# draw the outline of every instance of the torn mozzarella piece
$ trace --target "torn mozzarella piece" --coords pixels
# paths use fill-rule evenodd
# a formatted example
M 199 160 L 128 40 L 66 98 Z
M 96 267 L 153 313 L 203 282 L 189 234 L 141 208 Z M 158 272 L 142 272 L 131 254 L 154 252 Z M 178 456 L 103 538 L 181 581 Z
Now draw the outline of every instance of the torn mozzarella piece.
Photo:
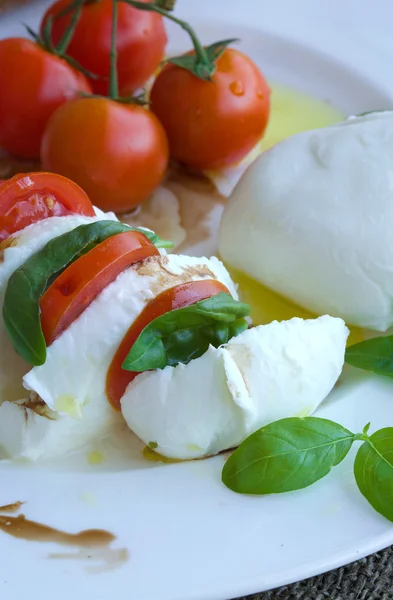
M 230 291 L 233 296 L 237 298 L 236 290 L 229 274 L 218 259 L 197 258 L 172 254 L 167 256 L 152 257 L 131 267 L 119 275 L 116 280 L 105 289 L 82 314 L 47 350 L 47 359 L 44 365 L 35 367 L 23 377 L 24 387 L 37 393 L 52 410 L 83 420 L 87 404 L 106 403 L 105 386 L 107 372 L 113 358 L 123 338 L 132 324 L 150 300 L 165 290 L 182 283 L 207 279 L 216 279 L 222 282 Z
M 225 208 L 219 232 L 219 248 L 222 258 L 236 268 L 292 301 L 316 314 L 329 314 L 343 318 L 347 323 L 384 332 L 393 325 L 393 246 L 392 242 L 393 210 L 393 110 L 349 119 L 336 125 L 295 135 L 285 140 L 263 154 L 253 163 L 240 181 Z
M 83 419 L 74 419 L 68 416 L 62 416 L 52 411 L 41 401 L 32 402 L 28 401 L 4 402 L 0 408 L 0 457 L 4 458 L 36 460 L 42 458 L 52 458 L 68 453 L 110 433 L 115 431 L 117 426 L 122 426 L 121 416 L 113 410 L 107 401 L 103 402 L 98 398 L 96 402 L 87 404 L 84 409 Z
M 332 389 L 342 370 L 348 330 L 341 319 L 325 316 L 314 320 L 293 319 L 285 322 L 277 322 L 249 329 L 216 350 L 212 347 L 201 357 L 187 364 L 140 374 L 130 383 L 121 401 L 122 413 L 130 429 L 147 444 L 153 443 L 158 453 L 171 458 L 188 459 L 204 457 L 237 446 L 250 434 L 266 424 L 281 418 L 293 416 L 306 416 L 312 413 Z
M 8 281 L 13 272 L 18 268 L 35 253 L 42 249 L 50 240 L 71 230 L 80 225 L 88 224 L 103 220 L 116 220 L 115 214 L 111 213 L 105 214 L 98 210 L 99 214 L 95 217 L 88 217 L 80 215 L 74 215 L 58 217 L 51 217 L 33 224 L 6 239 L 0 246 L 0 306 L 2 306 Z M 13 401 L 23 397 L 22 377 L 29 370 L 29 366 L 14 350 L 10 342 L 2 319 L 0 319 L 0 340 L 1 350 L 0 373 L 0 404 L 6 400 Z

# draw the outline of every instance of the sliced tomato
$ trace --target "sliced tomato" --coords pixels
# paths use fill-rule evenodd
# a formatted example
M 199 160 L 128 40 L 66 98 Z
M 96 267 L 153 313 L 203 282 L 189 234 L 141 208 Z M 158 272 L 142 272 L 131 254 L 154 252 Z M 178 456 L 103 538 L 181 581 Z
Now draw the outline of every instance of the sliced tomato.
M 104 288 L 116 279 L 119 274 L 131 265 L 153 255 L 158 255 L 159 251 L 147 237 L 138 231 L 127 231 L 108 238 L 71 264 L 56 279 L 49 287 L 40 300 L 41 316 L 41 324 L 47 347 L 68 327 L 73 323 Z
M 122 365 L 130 349 L 146 326 L 158 317 L 170 311 L 188 306 L 222 292 L 230 293 L 224 284 L 216 280 L 203 280 L 190 282 L 172 287 L 164 291 L 149 302 L 139 316 L 131 326 L 122 341 L 115 355 L 109 368 L 106 380 L 106 394 L 109 401 L 116 410 L 120 410 L 120 401 L 128 385 L 139 373 L 123 370 Z
M 62 176 L 50 173 L 39 172 L 33 173 L 19 174 L 8 180 L 0 183 L 0 242 L 12 234 L 35 222 L 54 216 L 63 216 L 73 214 L 79 214 L 89 216 L 95 215 L 93 206 L 85 192 L 74 182 Z

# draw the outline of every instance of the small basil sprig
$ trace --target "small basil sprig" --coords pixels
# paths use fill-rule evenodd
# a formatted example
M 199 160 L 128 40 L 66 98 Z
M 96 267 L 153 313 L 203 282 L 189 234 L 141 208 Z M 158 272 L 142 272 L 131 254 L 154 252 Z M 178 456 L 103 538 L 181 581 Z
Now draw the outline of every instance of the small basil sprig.
M 222 473 L 222 481 L 231 490 L 239 493 L 260 495 L 293 491 L 307 487 L 325 476 L 346 457 L 354 441 L 363 441 L 357 453 L 354 466 L 355 479 L 360 491 L 373 508 L 393 523 L 393 428 L 382 429 L 369 436 L 368 432 L 370 424 L 366 425 L 362 433 L 355 434 L 333 421 L 316 417 L 298 418 L 294 417 L 282 419 L 265 426 L 247 438 L 230 457 L 225 464 Z
M 32 256 L 10 276 L 6 291 L 3 306 L 3 319 L 10 340 L 16 352 L 28 363 L 35 366 L 44 364 L 46 359 L 46 345 L 41 326 L 39 301 L 50 283 L 72 262 L 106 239 L 119 233 L 135 230 L 142 233 L 157 245 L 161 245 L 158 236 L 152 232 L 132 227 L 116 221 L 102 221 L 80 226 L 51 240 L 42 249 Z
M 389 377 L 393 377 L 393 336 L 384 336 L 375 338 L 358 343 L 348 347 L 346 351 L 345 359 L 347 363 L 355 367 Z
M 228 342 L 233 337 L 247 329 L 248 325 L 244 317 L 250 315 L 250 309 L 249 305 L 234 300 L 229 294 L 222 292 L 214 296 L 196 303 L 188 307 L 173 310 L 155 319 L 145 327 L 133 345 L 123 364 L 123 369 L 136 372 L 140 372 L 174 366 L 180 363 L 186 364 L 192 360 L 201 356 L 205 353 L 210 345 L 217 347 Z
M 369 436 L 364 444 L 360 447 L 355 460 L 354 468 L 355 478 L 359 489 L 363 495 L 373 507 L 378 512 L 393 522 L 393 428 L 384 428 Z

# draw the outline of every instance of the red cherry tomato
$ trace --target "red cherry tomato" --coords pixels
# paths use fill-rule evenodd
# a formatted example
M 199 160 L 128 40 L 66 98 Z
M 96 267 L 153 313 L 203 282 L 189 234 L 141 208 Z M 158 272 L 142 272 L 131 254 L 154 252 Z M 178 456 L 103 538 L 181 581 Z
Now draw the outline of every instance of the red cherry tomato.
M 106 394 L 109 401 L 116 410 L 120 410 L 120 401 L 128 385 L 138 374 L 123 369 L 122 365 L 129 351 L 145 327 L 156 318 L 170 311 L 188 306 L 223 292 L 230 293 L 222 283 L 216 280 L 202 280 L 178 285 L 166 290 L 150 301 L 126 333 L 113 359 L 108 371 L 106 381 Z
M 128 95 L 143 85 L 156 70 L 164 56 L 167 38 L 162 17 L 156 13 L 138 10 L 124 3 L 119 2 L 118 8 L 117 47 L 118 58 L 117 63 L 120 95 Z M 91 80 L 94 92 L 103 95 L 108 95 L 108 83 L 110 63 L 112 11 L 113 0 L 101 0 L 85 4 L 73 38 L 67 50 L 68 54 L 73 57 L 86 69 L 104 79 Z M 52 29 L 52 41 L 57 44 L 70 23 L 71 13 L 55 18 L 57 14 L 70 5 L 71 0 L 58 0 L 47 11 L 42 21 L 41 32 L 50 15 L 54 17 Z
M 94 209 L 89 199 L 83 190 L 73 182 L 61 176 L 49 173 L 38 172 L 34 173 L 19 174 L 0 184 L 0 242 L 14 233 L 21 230 L 31 224 L 49 217 L 76 214 L 91 216 L 95 215 Z
M 131 231 L 118 234 L 108 238 L 67 267 L 53 282 L 42 297 L 40 302 L 41 314 L 41 325 L 46 342 L 48 346 L 68 327 L 75 321 L 105 287 L 115 280 L 118 275 L 132 264 L 159 253 L 156 247 L 141 232 Z
M 177 160 L 196 169 L 216 169 L 238 162 L 256 145 L 263 135 L 268 122 L 270 106 L 270 90 L 261 72 L 249 57 L 235 49 L 226 49 L 218 60 L 212 82 L 201 80 L 188 71 L 170 63 L 158 76 L 153 86 L 151 94 L 151 107 L 162 123 L 168 136 L 171 154 Z
M 50 116 L 60 105 L 71 99 L 79 96 L 79 92 L 91 93 L 90 84 L 84 76 L 75 70 L 61 58 L 47 52 L 37 44 L 22 38 L 8 38 L 0 41 L 0 145 L 12 154 L 19 157 L 29 159 L 35 159 L 39 157 L 41 140 L 44 128 Z
M 59 108 L 50 120 L 44 133 L 41 155 L 43 169 L 64 175 L 77 182 L 87 193 L 94 204 L 105 210 L 112 210 L 118 212 L 126 212 L 147 199 L 161 181 L 167 168 L 169 156 L 168 145 L 165 132 L 155 115 L 141 106 L 120 104 L 109 99 L 99 98 L 85 98 L 72 101 Z

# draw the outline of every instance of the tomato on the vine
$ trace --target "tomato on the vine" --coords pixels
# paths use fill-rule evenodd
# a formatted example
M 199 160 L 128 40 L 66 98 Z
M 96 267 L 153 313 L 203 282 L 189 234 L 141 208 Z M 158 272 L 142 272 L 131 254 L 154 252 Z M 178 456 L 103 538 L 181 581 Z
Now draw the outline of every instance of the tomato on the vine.
M 199 169 L 216 169 L 238 162 L 256 145 L 263 135 L 268 122 L 270 106 L 270 91 L 267 83 L 259 69 L 249 57 L 236 49 L 226 48 L 216 61 L 212 81 L 200 79 L 184 67 L 169 63 L 158 76 L 153 86 L 151 94 L 151 108 L 163 124 L 169 140 L 171 155 L 177 160 L 186 165 Z
M 44 134 L 41 152 L 42 165 L 45 170 L 59 173 L 75 181 L 86 191 L 93 203 L 104 210 L 112 210 L 118 212 L 126 212 L 147 199 L 161 181 L 168 165 L 169 151 L 165 131 L 155 115 L 144 107 L 134 104 L 125 104 L 106 98 L 91 97 L 71 101 L 59 108 L 49 121 Z
M 145 83 L 156 70 L 164 55 L 167 38 L 162 16 L 154 12 L 144 12 L 119 1 L 118 8 L 117 41 L 117 64 L 120 95 L 127 96 Z M 110 69 L 111 34 L 113 0 L 98 0 L 85 3 L 73 36 L 67 50 L 68 54 L 74 58 L 86 69 L 101 78 L 91 81 L 94 92 L 103 95 L 107 95 Z M 72 11 L 60 16 L 56 16 L 72 3 L 72 0 L 57 0 L 47 11 L 42 21 L 41 32 L 47 22 L 49 16 L 53 17 L 51 40 L 57 45 L 72 19 Z
M 38 44 L 23 38 L 11 38 L 0 40 L 0 146 L 16 156 L 27 159 L 39 158 L 42 134 L 49 118 L 58 107 L 71 99 L 79 96 L 80 92 L 91 93 L 91 87 L 85 76 L 73 68 L 63 59 L 48 52 Z

